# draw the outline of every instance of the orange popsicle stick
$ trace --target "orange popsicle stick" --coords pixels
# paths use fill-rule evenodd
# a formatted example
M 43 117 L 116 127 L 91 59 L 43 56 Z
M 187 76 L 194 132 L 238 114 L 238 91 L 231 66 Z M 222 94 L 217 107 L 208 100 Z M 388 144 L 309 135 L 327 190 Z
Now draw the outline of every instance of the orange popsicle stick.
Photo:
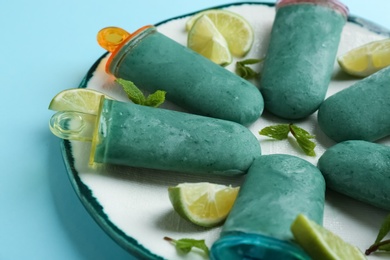
M 106 50 L 110 52 L 112 52 L 116 50 L 118 46 L 122 44 L 130 35 L 130 33 L 129 33 L 123 29 L 116 27 L 107 27 L 100 30 L 97 35 L 97 40 L 100 46 Z
M 106 70 L 108 73 L 110 64 L 117 53 L 121 48 L 124 45 L 143 31 L 151 27 L 151 25 L 147 25 L 140 28 L 133 33 L 129 33 L 121 28 L 115 27 L 107 27 L 100 30 L 97 35 L 97 40 L 99 45 L 111 53 L 107 61 L 106 66 Z

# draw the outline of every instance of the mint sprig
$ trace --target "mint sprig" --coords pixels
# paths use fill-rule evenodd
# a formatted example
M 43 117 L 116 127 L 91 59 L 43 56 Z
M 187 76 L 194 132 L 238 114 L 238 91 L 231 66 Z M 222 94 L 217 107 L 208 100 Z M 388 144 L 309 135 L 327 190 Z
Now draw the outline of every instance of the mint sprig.
M 383 240 L 386 235 L 390 232 L 390 213 L 385 219 L 382 224 L 375 241 L 365 252 L 366 255 L 369 255 L 374 252 L 379 250 L 382 251 L 386 251 L 390 252 L 390 240 Z
M 288 138 L 288 134 L 290 133 L 293 135 L 301 149 L 305 152 L 306 155 L 312 156 L 316 155 L 314 150 L 317 145 L 309 139 L 316 138 L 305 130 L 293 124 L 280 124 L 276 125 L 266 127 L 259 131 L 259 134 L 273 138 L 279 140 L 283 140 Z
M 288 124 L 283 124 L 279 125 L 275 125 L 266 127 L 259 131 L 259 134 L 262 135 L 270 137 L 274 139 L 281 140 L 287 139 L 288 135 L 290 131 L 290 128 Z
M 119 78 L 115 80 L 115 81 L 122 86 L 128 97 L 133 103 L 141 105 L 153 107 L 157 107 L 161 105 L 165 100 L 166 92 L 164 91 L 158 90 L 155 92 L 151 94 L 146 97 L 145 96 L 142 92 L 133 82 Z
M 260 73 L 258 72 L 256 72 L 250 67 L 247 65 L 251 65 L 259 63 L 264 61 L 264 58 L 260 59 L 248 59 L 236 62 L 236 72 L 239 76 L 243 78 L 248 79 L 254 78 L 260 75 Z
M 157 90 L 157 91 L 147 96 L 144 103 L 145 106 L 157 107 L 161 105 L 165 100 L 166 93 L 165 91 Z
M 164 237 L 164 240 L 168 241 L 175 245 L 176 249 L 182 253 L 188 254 L 194 247 L 199 249 L 203 251 L 208 257 L 209 253 L 209 249 L 205 243 L 205 240 L 199 240 L 187 238 L 176 240 L 169 237 Z
M 315 137 L 316 136 L 312 135 L 305 130 L 299 127 L 292 124 L 289 125 L 290 131 L 297 141 L 298 144 L 306 154 L 310 156 L 314 156 L 316 155 L 314 151 L 314 149 L 316 145 L 314 142 L 310 141 L 310 139 L 314 139 Z

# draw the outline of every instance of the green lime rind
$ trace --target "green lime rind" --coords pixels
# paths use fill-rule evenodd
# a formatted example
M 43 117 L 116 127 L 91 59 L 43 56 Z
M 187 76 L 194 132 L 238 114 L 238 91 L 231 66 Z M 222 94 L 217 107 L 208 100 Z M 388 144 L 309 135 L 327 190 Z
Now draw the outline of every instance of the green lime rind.
M 325 228 L 312 221 L 302 214 L 299 214 L 291 226 L 291 230 L 297 243 L 305 250 L 308 255 L 314 259 L 319 260 L 353 259 L 355 260 L 366 259 L 363 253 L 356 247 L 346 242 L 338 236 Z
M 181 190 L 181 188 L 177 187 L 169 187 L 168 190 L 169 198 L 174 209 L 181 217 L 194 224 L 203 227 L 210 228 L 218 226 L 222 224 L 225 220 L 225 218 L 223 218 L 217 221 L 215 220 L 211 221 L 210 219 L 201 219 L 194 216 L 187 210 L 187 206 L 185 205 Z
M 194 15 L 187 21 L 185 26 L 187 31 L 189 32 L 199 18 L 205 15 L 209 17 L 215 25 L 218 30 L 223 36 L 226 40 L 229 46 L 229 49 L 232 55 L 236 57 L 242 57 L 246 55 L 252 47 L 254 40 L 254 34 L 252 26 L 249 23 L 244 17 L 234 12 L 218 9 L 211 9 L 199 13 Z
M 237 195 L 239 188 L 231 188 L 232 190 L 231 196 L 224 198 L 218 202 L 212 198 L 208 203 L 218 203 L 213 205 L 204 205 L 204 201 L 197 205 L 199 199 L 204 196 L 208 191 L 213 190 L 218 193 L 220 189 L 226 191 L 225 188 L 215 184 L 205 183 L 188 184 L 184 183 L 185 184 L 180 184 L 174 187 L 169 187 L 168 190 L 169 198 L 174 209 L 181 217 L 194 224 L 202 227 L 211 228 L 223 224 L 234 202 L 235 198 Z M 210 217 L 208 212 L 211 208 L 214 209 L 221 210 L 219 216 Z M 199 212 L 199 214 L 193 213 L 188 208 L 193 207 L 199 209 L 199 206 L 203 208 L 204 212 Z M 219 203 L 228 203 L 224 205 L 218 204 Z M 191 202 L 186 201 L 190 198 Z M 218 196 L 215 192 L 214 196 Z

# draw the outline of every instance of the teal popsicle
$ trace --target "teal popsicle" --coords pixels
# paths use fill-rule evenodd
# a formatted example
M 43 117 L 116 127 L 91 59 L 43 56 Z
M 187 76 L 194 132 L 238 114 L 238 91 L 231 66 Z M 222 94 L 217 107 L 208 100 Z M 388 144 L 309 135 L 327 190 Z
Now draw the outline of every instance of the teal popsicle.
M 342 30 L 346 20 L 348 9 L 338 1 L 306 0 L 302 1 L 294 0 L 283 0 L 276 3 L 277 12 L 273 25 L 269 45 L 260 79 L 260 89 L 265 101 L 265 109 L 280 117 L 288 119 L 298 119 L 306 117 L 316 111 L 325 97 L 331 78 Z
M 52 117 L 51 124 L 53 133 L 62 138 L 67 138 L 70 132 L 76 133 L 67 139 L 77 139 L 77 135 L 81 135 L 80 129 L 94 129 L 88 133 L 83 134 L 83 140 L 93 141 L 91 151 L 91 161 L 95 163 L 113 164 L 162 170 L 193 173 L 226 175 L 230 176 L 244 174 L 255 159 L 261 155 L 261 150 L 259 142 L 249 129 L 240 124 L 234 122 L 164 109 L 142 106 L 127 102 L 123 102 L 107 99 L 103 99 L 97 116 L 65 111 L 59 112 Z M 62 123 L 61 120 L 68 120 Z
M 320 107 L 318 113 L 318 123 L 322 131 L 329 137 L 337 142 L 348 140 L 358 140 L 375 141 L 386 136 L 390 135 L 390 67 L 387 67 L 357 82 L 348 88 L 341 91 L 326 99 Z
M 302 213 L 319 224 L 322 224 L 324 204 L 325 184 L 322 174 L 315 166 L 304 160 L 290 155 L 275 154 L 271 155 L 264 155 L 256 159 L 248 171 L 245 181 L 241 187 L 237 198 L 221 232 L 220 239 L 212 246 L 210 259 L 310 259 L 292 240 L 293 236 L 289 228 L 298 214 Z
M 390 210 L 390 147 L 383 145 L 361 140 L 351 140 L 342 142 L 335 145 L 328 149 L 320 158 L 318 162 L 318 167 L 323 174 L 326 181 L 327 187 L 339 192 L 348 196 L 383 209 Z
M 122 78 L 133 82 L 142 89 L 152 92 L 163 90 L 167 92 L 167 99 L 193 113 L 232 121 L 247 125 L 258 119 L 262 113 L 264 104 L 261 93 L 254 85 L 197 53 L 160 33 L 152 26 L 147 26 L 130 35 L 113 50 L 107 62 L 106 71 L 118 78 Z M 103 35 L 107 28 L 98 33 Z

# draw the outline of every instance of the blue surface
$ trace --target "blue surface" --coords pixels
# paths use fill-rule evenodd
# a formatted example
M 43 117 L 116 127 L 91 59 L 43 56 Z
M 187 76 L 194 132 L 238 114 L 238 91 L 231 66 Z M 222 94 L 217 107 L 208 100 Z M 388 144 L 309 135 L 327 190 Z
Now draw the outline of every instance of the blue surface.
M 143 1 L 97 0 L 75 1 L 12 0 L 3 2 L 0 6 L 0 93 L 3 101 L 0 112 L 2 121 L 0 133 L 1 137 L 0 156 L 1 160 L 0 173 L 0 259 L 131 259 L 130 255 L 112 241 L 100 228 L 84 208 L 74 192 L 67 176 L 60 151 L 59 139 L 51 134 L 48 127 L 48 120 L 53 113 L 46 108 L 53 96 L 62 90 L 78 86 L 82 78 L 94 61 L 104 53 L 95 40 L 97 31 L 106 26 L 114 25 L 132 31 L 146 24 L 153 24 L 172 17 L 212 6 L 234 2 L 221 0 L 209 1 L 192 1 L 174 0 L 167 2 L 156 0 Z M 388 15 L 390 4 L 389 0 L 376 0 L 368 1 L 344 0 L 350 8 L 351 13 L 373 21 L 390 29 L 390 19 Z

